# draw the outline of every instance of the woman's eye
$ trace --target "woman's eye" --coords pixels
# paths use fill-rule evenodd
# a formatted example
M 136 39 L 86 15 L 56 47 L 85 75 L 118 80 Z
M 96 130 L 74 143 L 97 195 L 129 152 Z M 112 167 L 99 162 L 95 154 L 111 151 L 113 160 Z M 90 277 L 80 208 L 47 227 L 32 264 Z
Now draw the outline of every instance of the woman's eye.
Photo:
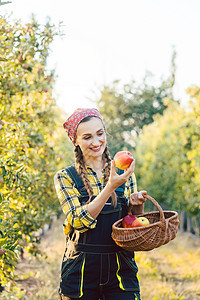
M 101 132 L 97 134 L 100 136 L 103 135 L 103 132 Z
M 87 140 L 91 137 L 89 136 L 88 136 L 83 139 Z

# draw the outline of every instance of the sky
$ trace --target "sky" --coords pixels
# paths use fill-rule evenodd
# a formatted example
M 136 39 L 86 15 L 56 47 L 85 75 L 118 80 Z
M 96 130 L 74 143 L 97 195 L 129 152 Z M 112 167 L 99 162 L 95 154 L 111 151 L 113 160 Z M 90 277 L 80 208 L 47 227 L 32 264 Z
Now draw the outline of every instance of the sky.
M 13 19 L 21 19 L 22 23 L 28 22 L 33 12 L 41 24 L 45 23 L 48 16 L 55 25 L 62 21 L 63 25 L 62 29 L 65 35 L 61 38 L 56 38 L 51 47 L 51 51 L 48 62 L 48 68 L 56 70 L 57 77 L 54 95 L 58 104 L 67 114 L 71 114 L 77 107 L 97 107 L 93 100 L 97 99 L 100 89 L 105 85 L 111 84 L 113 80 L 120 80 L 124 83 L 128 83 L 132 80 L 140 83 L 146 72 L 151 72 L 154 76 L 154 83 L 159 84 L 161 78 L 167 78 L 170 74 L 171 59 L 173 46 L 177 52 L 176 63 L 177 68 L 174 95 L 176 99 L 180 99 L 182 105 L 187 105 L 188 101 L 186 90 L 189 86 L 200 84 L 200 1 L 196 0 L 76 0 L 31 0 L 12 0 L 12 3 L 0 7 L 1 14 L 13 12 Z

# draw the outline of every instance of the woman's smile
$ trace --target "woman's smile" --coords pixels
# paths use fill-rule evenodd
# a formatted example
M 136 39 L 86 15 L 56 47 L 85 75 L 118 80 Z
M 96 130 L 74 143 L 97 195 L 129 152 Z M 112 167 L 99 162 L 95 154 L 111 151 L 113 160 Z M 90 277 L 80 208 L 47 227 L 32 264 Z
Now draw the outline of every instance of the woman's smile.
M 101 150 L 101 146 L 103 145 L 101 145 L 98 147 L 90 148 L 91 150 L 95 152 L 99 152 Z

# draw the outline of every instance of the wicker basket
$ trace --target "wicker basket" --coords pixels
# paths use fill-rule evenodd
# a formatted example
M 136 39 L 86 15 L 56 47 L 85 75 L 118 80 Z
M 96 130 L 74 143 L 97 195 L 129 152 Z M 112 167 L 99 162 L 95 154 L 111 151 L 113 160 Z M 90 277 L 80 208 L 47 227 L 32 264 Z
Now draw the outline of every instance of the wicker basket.
M 138 217 L 141 216 L 145 217 L 149 220 L 150 224 L 146 226 L 131 228 L 122 228 L 122 219 L 115 222 L 112 227 L 112 237 L 116 244 L 126 250 L 131 251 L 148 251 L 161 246 L 167 243 L 175 238 L 177 233 L 179 224 L 178 213 L 174 211 L 163 211 L 161 207 L 154 198 L 153 198 L 148 195 L 144 196 L 153 203 L 158 210 L 154 212 L 150 212 L 138 215 Z M 129 214 L 131 214 L 131 208 L 129 208 Z

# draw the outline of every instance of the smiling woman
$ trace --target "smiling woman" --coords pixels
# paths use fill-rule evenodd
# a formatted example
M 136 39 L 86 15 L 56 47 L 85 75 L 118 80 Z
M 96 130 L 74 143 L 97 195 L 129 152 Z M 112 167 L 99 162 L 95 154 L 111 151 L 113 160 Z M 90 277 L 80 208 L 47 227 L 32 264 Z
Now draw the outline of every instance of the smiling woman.
M 55 176 L 55 183 L 56 189 L 63 211 L 66 215 L 66 219 L 64 223 L 64 231 L 67 236 L 67 243 L 62 263 L 60 287 L 59 291 L 61 299 L 66 299 L 97 300 L 101 299 L 110 300 L 114 298 L 116 300 L 131 300 L 140 299 L 140 293 L 137 275 L 137 267 L 134 258 L 134 253 L 123 250 L 115 244 L 111 236 L 112 224 L 127 214 L 129 202 L 133 205 L 133 209 L 139 206 L 143 209 L 144 197 L 140 198 L 141 193 L 137 193 L 136 181 L 134 173 L 135 162 L 134 159 L 127 171 L 116 172 L 114 161 L 111 160 L 107 145 L 107 141 L 106 132 L 102 117 L 97 109 L 77 109 L 66 121 L 63 125 L 75 147 L 75 165 L 66 168 L 57 172 Z

